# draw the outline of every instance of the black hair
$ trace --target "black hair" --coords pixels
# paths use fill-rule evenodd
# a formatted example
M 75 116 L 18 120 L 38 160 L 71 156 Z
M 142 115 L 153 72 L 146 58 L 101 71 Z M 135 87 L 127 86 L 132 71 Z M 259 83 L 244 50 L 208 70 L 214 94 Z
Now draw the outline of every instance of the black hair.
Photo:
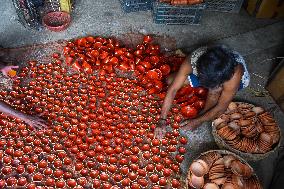
M 235 71 L 235 67 L 237 66 L 237 61 L 236 63 L 235 59 L 232 54 L 226 48 L 219 46 L 209 48 L 203 55 L 199 56 L 201 57 L 197 60 L 197 64 L 196 66 L 200 85 L 206 88 L 215 88 L 221 85 L 225 82 L 231 79 Z

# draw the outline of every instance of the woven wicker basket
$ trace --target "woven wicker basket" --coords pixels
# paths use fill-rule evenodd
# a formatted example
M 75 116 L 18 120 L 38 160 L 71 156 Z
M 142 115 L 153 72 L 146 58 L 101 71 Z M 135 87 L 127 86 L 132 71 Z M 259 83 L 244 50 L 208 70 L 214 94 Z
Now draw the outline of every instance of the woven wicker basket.
M 196 161 L 198 159 L 200 159 L 200 157 L 207 154 L 208 153 L 212 152 L 216 152 L 222 155 L 232 155 L 238 159 L 243 163 L 250 167 L 253 170 L 254 170 L 246 160 L 239 156 L 229 151 L 225 150 L 210 150 L 201 154 L 200 155 L 197 159 L 196 157 Z M 253 177 L 254 177 L 258 180 L 259 184 L 260 182 L 257 176 L 254 171 L 253 172 L 252 178 Z M 187 189 L 191 189 L 193 188 L 189 186 L 189 182 L 188 179 L 186 179 L 187 187 Z M 189 178 L 188 177 L 191 173 L 191 172 L 189 169 L 188 174 L 187 178 Z
M 277 151 L 280 146 L 282 139 L 282 135 L 280 129 L 279 130 L 280 135 L 280 139 L 278 143 L 279 144 L 274 144 L 274 148 L 270 151 L 266 153 L 262 154 L 258 154 L 254 153 L 255 154 L 250 153 L 246 153 L 238 150 L 232 147 L 226 143 L 226 141 L 221 138 L 217 133 L 216 127 L 215 126 L 213 121 L 212 124 L 212 134 L 216 143 L 220 149 L 225 149 L 235 153 L 236 154 L 243 158 L 247 161 L 258 161 L 267 157 L 271 154 Z M 253 104 L 245 103 L 244 104 L 254 105 Z M 238 103 L 244 103 L 242 102 L 235 102 Z

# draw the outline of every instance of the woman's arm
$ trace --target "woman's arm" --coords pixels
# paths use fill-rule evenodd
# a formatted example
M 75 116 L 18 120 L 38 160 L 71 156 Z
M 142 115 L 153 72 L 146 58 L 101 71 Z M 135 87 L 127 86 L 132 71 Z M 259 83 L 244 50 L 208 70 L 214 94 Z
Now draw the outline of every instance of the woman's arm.
M 3 57 L 5 57 L 3 56 L 9 52 L 7 49 L 1 49 L 0 47 L 0 70 L 3 74 L 4 76 L 9 77 L 9 72 L 13 69 L 17 69 L 18 67 L 19 66 L 15 66 L 11 65 L 9 66 L 7 65 L 12 63 L 10 62 L 5 61 Z
M 29 125 L 35 128 L 39 129 L 46 128 L 47 126 L 43 120 L 37 117 L 30 116 L 23 113 L 19 111 L 15 110 L 10 106 L 7 104 L 3 102 L 0 102 L 0 112 L 2 112 L 7 115 L 12 117 L 21 119 L 22 120 Z
M 162 107 L 161 113 L 161 117 L 162 119 L 166 119 L 167 117 L 167 115 L 171 107 L 173 101 L 178 90 L 183 86 L 185 81 L 190 73 L 192 73 L 192 68 L 189 62 L 187 61 L 185 61 L 181 66 L 177 74 L 169 88 L 163 104 Z
M 204 113 L 208 111 L 215 106 L 216 106 L 216 105 L 218 102 L 220 96 L 223 89 L 224 88 L 219 88 L 221 89 L 213 90 L 209 90 L 208 93 L 205 104 L 204 108 L 200 113 L 199 115 L 203 115 Z
M 173 101 L 175 97 L 176 93 L 183 85 L 186 79 L 191 72 L 192 74 L 192 69 L 191 65 L 188 61 L 188 58 L 181 66 L 177 74 L 167 92 L 164 102 L 162 106 L 161 115 L 161 120 L 160 120 L 158 125 L 154 132 L 155 132 L 155 136 L 159 139 L 160 139 L 165 135 L 166 129 L 166 119 L 169 111 L 171 107 Z
M 194 129 L 200 125 L 204 122 L 209 121 L 211 121 L 225 112 L 230 102 L 231 102 L 239 88 L 242 75 L 242 71 L 241 69 L 237 69 L 237 70 L 233 76 L 230 80 L 224 83 L 223 88 L 223 89 L 216 105 L 208 111 L 199 117 L 195 119 L 191 120 L 187 120 L 182 123 L 181 126 L 186 130 L 190 129 Z

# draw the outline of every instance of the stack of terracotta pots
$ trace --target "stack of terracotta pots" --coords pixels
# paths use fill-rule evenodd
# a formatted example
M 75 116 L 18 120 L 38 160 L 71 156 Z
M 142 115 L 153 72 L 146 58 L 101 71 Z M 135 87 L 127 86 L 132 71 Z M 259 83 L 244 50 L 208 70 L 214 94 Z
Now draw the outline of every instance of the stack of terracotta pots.
M 261 189 L 261 186 L 257 177 L 254 173 L 253 169 L 243 160 L 239 157 L 227 151 L 215 150 L 217 151 L 210 151 L 203 154 L 196 160 L 191 164 L 187 180 L 188 182 L 189 188 L 219 189 L 219 188 L 226 189 L 238 189 L 242 188 L 257 189 Z
M 280 136 L 280 130 L 276 122 L 270 114 L 261 107 L 257 107 L 251 104 L 245 103 L 240 103 L 231 102 L 226 112 L 214 121 L 213 127 L 216 132 L 215 135 L 223 140 L 227 145 L 236 150 L 244 153 L 259 154 L 264 154 L 269 152 L 273 150 L 279 144 Z

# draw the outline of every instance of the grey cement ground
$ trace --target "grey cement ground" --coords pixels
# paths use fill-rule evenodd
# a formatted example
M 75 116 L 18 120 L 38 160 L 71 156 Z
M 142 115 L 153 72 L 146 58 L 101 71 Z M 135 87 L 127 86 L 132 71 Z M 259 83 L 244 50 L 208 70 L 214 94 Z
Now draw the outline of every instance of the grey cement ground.
M 70 27 L 65 31 L 60 33 L 56 33 L 45 30 L 41 31 L 35 31 L 28 28 L 24 28 L 18 21 L 12 3 L 7 0 L 0 0 L 0 45 L 7 47 L 17 47 L 27 45 L 56 41 L 62 39 L 70 39 L 82 36 L 89 35 L 113 36 L 119 38 L 127 33 L 154 34 L 160 36 L 160 41 L 165 48 L 170 49 L 181 48 L 188 52 L 195 47 L 208 43 L 224 43 L 243 54 L 246 60 L 252 79 L 250 88 L 265 91 L 264 87 L 271 71 L 279 61 L 276 57 L 284 57 L 284 22 L 277 20 L 259 20 L 249 16 L 243 9 L 240 14 L 236 14 L 205 12 L 199 26 L 169 26 L 153 24 L 150 12 L 131 13 L 127 14 L 123 13 L 118 0 L 85 0 L 78 1 L 73 16 L 73 21 Z M 191 133 L 186 133 L 190 142 L 188 148 L 187 161 L 183 165 L 183 169 L 186 169 L 193 158 L 197 157 L 200 153 L 216 147 L 210 132 L 210 127 L 206 126 L 199 129 Z M 248 101 L 264 107 L 273 109 L 275 117 L 283 131 L 284 128 L 284 118 L 283 114 L 275 104 L 272 98 L 268 96 L 264 97 L 256 97 L 250 89 L 246 89 L 239 92 L 236 97 L 236 100 Z M 250 162 L 256 171 L 265 188 L 268 188 L 273 172 L 274 167 L 276 163 L 277 153 L 276 153 L 261 161 L 257 162 Z M 135 35 L 134 35 L 130 41 L 135 41 Z
M 109 36 L 118 36 L 122 34 L 131 32 L 138 33 L 150 33 L 170 36 L 175 38 L 179 47 L 186 47 L 202 43 L 205 43 L 240 34 L 257 29 L 276 22 L 272 20 L 257 20 L 254 18 L 248 17 L 244 10 L 239 16 L 238 14 L 216 13 L 209 12 L 204 14 L 202 21 L 200 26 L 168 26 L 153 24 L 151 14 L 151 12 L 130 13 L 126 14 L 121 11 L 119 0 L 77 0 L 77 2 L 73 16 L 73 23 L 65 32 L 59 33 L 55 33 L 47 31 L 39 32 L 24 28 L 17 21 L 17 17 L 11 1 L 5 0 L 0 0 L 1 3 L 0 8 L 1 15 L 0 30 L 1 36 L 0 43 L 4 46 L 15 46 L 52 41 L 62 39 L 68 39 L 88 35 L 86 34 Z

